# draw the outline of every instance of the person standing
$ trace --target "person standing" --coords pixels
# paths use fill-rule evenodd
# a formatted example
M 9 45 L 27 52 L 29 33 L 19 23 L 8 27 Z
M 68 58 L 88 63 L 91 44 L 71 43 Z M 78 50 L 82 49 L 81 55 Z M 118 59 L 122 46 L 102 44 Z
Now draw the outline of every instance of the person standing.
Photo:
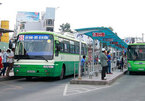
M 8 55 L 7 62 L 8 62 L 8 66 L 6 74 L 6 76 L 9 76 L 10 71 L 13 67 L 13 61 L 14 63 L 13 57 L 14 59 L 14 55 L 13 50 L 12 52 L 9 48 L 7 51 Z
M 85 54 L 81 60 L 81 74 L 82 76 L 84 71 L 85 59 L 86 57 Z
M 7 52 L 3 52 L 3 67 L 4 67 L 1 72 L 0 75 L 3 74 L 4 77 L 5 73 L 5 72 L 8 65 L 7 60 L 7 56 L 8 58 Z
M 102 68 L 101 75 L 101 79 L 103 80 L 107 80 L 105 79 L 106 75 L 106 71 L 108 70 L 106 70 L 108 67 L 108 62 L 107 64 L 108 57 L 107 59 L 106 53 L 104 48 L 102 48 L 102 51 L 100 55 L 100 60 Z
M 2 70 L 3 66 L 2 62 L 3 56 L 1 48 L 0 51 L 0 70 Z
M 111 72 L 111 56 L 109 55 L 110 51 L 107 51 L 107 55 L 108 61 L 107 60 L 108 66 L 107 73 L 109 74 L 113 74 Z
M 0 56 L 0 69 L 1 71 L 3 67 L 2 60 L 2 56 Z
M 123 55 L 120 57 L 120 61 L 121 71 L 123 71 L 124 65 L 124 55 Z

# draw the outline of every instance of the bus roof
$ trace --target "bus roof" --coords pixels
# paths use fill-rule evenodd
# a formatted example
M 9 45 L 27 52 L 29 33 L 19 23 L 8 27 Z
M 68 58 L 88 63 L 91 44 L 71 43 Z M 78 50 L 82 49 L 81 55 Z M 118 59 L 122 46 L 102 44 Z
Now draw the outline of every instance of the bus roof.
M 145 43 L 130 43 L 132 44 L 127 44 L 130 45 L 145 45 Z

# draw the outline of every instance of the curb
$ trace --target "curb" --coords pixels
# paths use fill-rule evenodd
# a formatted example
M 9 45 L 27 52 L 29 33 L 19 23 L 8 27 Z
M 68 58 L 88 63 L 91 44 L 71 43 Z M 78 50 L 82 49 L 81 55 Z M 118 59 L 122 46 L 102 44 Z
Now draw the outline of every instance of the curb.
M 9 77 L 4 77 L 0 78 L 0 81 L 6 81 L 11 80 L 20 79 L 20 77 L 11 76 Z
M 116 77 L 109 81 L 108 80 L 108 85 L 111 85 L 113 83 L 122 76 L 128 72 L 127 70 L 125 71 Z
M 70 82 L 70 84 L 78 84 L 91 85 L 111 85 L 113 83 L 119 78 L 124 75 L 127 71 L 127 70 L 123 72 L 114 78 L 110 80 L 103 81 L 101 80 L 97 81 L 91 80 L 84 80 L 72 79 Z

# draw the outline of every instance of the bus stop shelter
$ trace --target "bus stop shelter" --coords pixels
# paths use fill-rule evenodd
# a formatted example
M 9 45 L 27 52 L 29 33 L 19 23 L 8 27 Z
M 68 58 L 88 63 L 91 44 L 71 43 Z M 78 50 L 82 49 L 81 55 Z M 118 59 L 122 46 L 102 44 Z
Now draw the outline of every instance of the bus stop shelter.
M 74 29 L 76 30 L 78 34 L 82 35 L 86 35 L 92 38 L 93 40 L 93 55 L 92 53 L 93 61 L 92 59 L 93 67 L 93 72 L 94 70 L 94 50 L 95 44 L 94 40 L 97 40 L 101 42 L 102 43 L 106 43 L 107 46 L 110 46 L 118 50 L 123 50 L 127 48 L 127 44 L 121 39 L 113 32 L 108 28 L 106 27 L 90 27 L 92 28 L 88 28 Z M 81 39 L 80 41 L 80 65 L 81 63 Z M 81 68 L 79 65 L 79 78 L 81 78 L 80 69 Z
M 1 28 L 0 29 L 0 33 L 5 33 L 9 32 L 13 32 L 15 31 L 7 29 Z

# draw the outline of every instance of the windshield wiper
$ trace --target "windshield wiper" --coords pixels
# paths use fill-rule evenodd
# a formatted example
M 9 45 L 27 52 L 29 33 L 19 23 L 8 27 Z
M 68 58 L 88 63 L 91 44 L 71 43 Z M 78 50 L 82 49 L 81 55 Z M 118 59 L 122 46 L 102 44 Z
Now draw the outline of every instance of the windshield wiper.
M 27 55 L 21 55 L 23 58 L 22 57 L 21 59 L 19 54 L 17 60 L 18 61 L 22 59 L 28 59 L 30 57 Z
M 34 56 L 36 57 L 40 57 L 44 59 L 44 60 L 48 62 L 48 61 L 45 57 L 41 56 Z
M 18 57 L 17 61 L 21 60 L 20 59 L 19 54 Z

